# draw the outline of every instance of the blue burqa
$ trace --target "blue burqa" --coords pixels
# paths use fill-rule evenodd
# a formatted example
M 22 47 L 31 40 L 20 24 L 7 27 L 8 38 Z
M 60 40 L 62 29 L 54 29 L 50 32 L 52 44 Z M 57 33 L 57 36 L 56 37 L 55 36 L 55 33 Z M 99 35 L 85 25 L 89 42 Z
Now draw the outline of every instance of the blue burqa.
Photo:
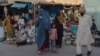
M 48 30 L 50 29 L 50 25 L 49 20 L 50 20 L 47 15 L 45 11 L 42 9 L 41 10 L 40 8 L 39 13 L 35 20 L 36 29 L 38 30 L 36 30 L 37 34 L 37 45 L 39 50 L 43 45 L 45 41 L 45 30 L 49 29 Z

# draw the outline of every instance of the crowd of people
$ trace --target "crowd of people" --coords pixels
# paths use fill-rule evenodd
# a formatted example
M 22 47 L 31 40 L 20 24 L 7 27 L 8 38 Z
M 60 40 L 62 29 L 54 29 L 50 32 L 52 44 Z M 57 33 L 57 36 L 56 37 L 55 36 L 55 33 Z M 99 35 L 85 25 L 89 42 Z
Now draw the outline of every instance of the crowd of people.
M 0 26 L 4 27 L 6 34 L 6 39 L 9 40 L 16 40 L 17 47 L 18 46 L 23 45 L 27 43 L 31 43 L 36 42 L 37 44 L 37 50 L 38 54 L 42 54 L 44 52 L 49 50 L 49 48 L 55 53 L 57 52 L 56 48 L 61 48 L 62 46 L 62 41 L 64 34 L 63 36 L 63 31 L 64 25 L 63 27 L 64 19 L 64 15 L 62 11 L 59 11 L 56 16 L 54 20 L 53 20 L 51 24 L 50 19 L 50 18 L 47 12 L 39 7 L 38 5 L 35 9 L 36 9 L 35 15 L 35 19 L 34 20 L 32 19 L 27 18 L 27 14 L 23 16 L 21 15 L 18 16 L 18 18 L 15 18 L 14 15 L 7 15 L 4 20 L 5 21 L 1 21 L 0 19 Z M 92 18 L 84 13 L 86 12 L 84 7 L 81 7 L 79 10 L 80 14 L 79 18 L 79 22 L 75 25 L 78 25 L 78 29 L 76 39 L 76 47 L 77 55 L 75 56 L 82 56 L 82 45 L 86 45 L 88 48 L 87 56 L 88 54 L 88 56 L 91 55 L 92 51 L 91 43 L 93 43 L 93 41 L 91 33 L 90 28 L 92 25 Z M 93 33 L 97 30 L 95 24 L 91 29 Z M 95 25 L 95 29 L 93 28 Z M 94 20 L 93 21 L 94 23 Z
M 63 13 L 59 11 L 57 14 L 57 15 L 53 21 L 51 22 L 53 23 L 51 23 L 49 14 L 44 10 L 40 8 L 39 7 L 39 6 L 36 7 L 35 18 L 36 19 L 32 19 L 28 17 L 30 15 L 28 14 L 24 14 L 22 13 L 21 15 L 17 15 L 17 18 L 16 15 L 10 14 L 6 15 L 4 20 L 2 20 L 4 21 L 0 20 L 0 27 L 1 25 L 0 29 L 3 28 L 3 30 L 4 30 L 2 34 L 5 34 L 2 36 L 0 36 L 4 39 L 1 41 L 6 40 L 7 42 L 12 41 L 18 46 L 19 46 L 32 43 L 35 42 L 37 43 L 38 51 L 39 55 L 40 54 L 45 51 L 50 49 L 48 48 L 51 48 L 53 52 L 56 52 L 56 47 L 59 48 L 63 47 L 62 46 L 63 30 L 63 26 L 64 18 Z

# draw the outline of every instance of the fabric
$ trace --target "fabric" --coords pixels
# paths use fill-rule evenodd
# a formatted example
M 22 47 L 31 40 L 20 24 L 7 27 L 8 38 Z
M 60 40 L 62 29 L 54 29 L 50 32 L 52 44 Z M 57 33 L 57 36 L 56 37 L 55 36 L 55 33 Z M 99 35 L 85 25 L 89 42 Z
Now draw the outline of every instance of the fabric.
M 62 13 L 59 17 L 58 15 L 58 20 L 60 24 L 64 23 L 64 17 Z
M 92 25 L 92 20 L 90 16 L 86 15 L 85 15 L 81 17 L 80 15 L 79 20 L 79 24 L 77 33 L 76 44 L 79 45 L 84 45 L 93 43 L 93 39 L 91 33 L 90 28 Z
M 49 48 L 49 31 L 47 30 L 45 30 L 45 40 L 46 48 Z
M 25 30 L 28 34 L 29 37 L 35 37 L 35 27 L 30 26 L 32 27 L 29 28 L 28 26 Z
M 18 24 L 25 25 L 24 19 L 22 18 L 18 20 Z
M 42 47 L 37 50 L 43 52 L 46 47 L 46 45 L 44 44 L 41 46 Z
M 45 36 L 45 40 L 46 48 L 49 48 L 49 30 L 51 29 L 50 25 L 51 27 L 50 22 L 50 17 L 48 13 L 46 12 L 48 11 L 44 11 L 43 9 L 39 11 L 41 11 L 40 15 L 42 12 L 42 17 L 44 22 L 44 26 Z
M 50 40 L 50 44 L 51 48 L 55 48 L 56 47 L 55 44 L 55 40 Z
M 57 38 L 57 29 L 51 29 L 50 38 L 52 40 L 56 40 Z
M 24 28 L 23 30 L 19 31 L 18 34 L 18 39 L 21 41 L 26 40 L 26 36 Z
M 42 47 L 43 44 L 47 45 L 46 46 L 47 49 L 48 47 L 49 42 L 48 39 L 49 41 L 49 36 L 48 32 L 50 29 L 50 19 L 48 13 L 42 9 L 39 9 L 39 13 L 35 20 L 35 24 L 37 29 L 36 28 L 37 34 L 37 41 L 38 49 Z
M 45 29 L 46 30 L 50 30 L 51 29 L 50 24 L 50 17 L 47 11 L 44 11 L 43 17 L 45 18 L 43 19 L 45 23 L 44 25 Z

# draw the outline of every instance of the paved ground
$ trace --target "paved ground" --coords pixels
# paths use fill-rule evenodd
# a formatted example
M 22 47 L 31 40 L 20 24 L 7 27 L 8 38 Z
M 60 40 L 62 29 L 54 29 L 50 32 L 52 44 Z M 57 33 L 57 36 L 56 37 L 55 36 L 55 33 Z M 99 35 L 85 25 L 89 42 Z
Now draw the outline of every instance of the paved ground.
M 42 55 L 37 55 L 36 51 L 37 47 L 36 49 L 36 44 L 30 45 L 28 45 L 17 47 L 13 45 L 8 45 L 7 43 L 3 42 L 1 43 L 0 44 L 0 56 L 75 56 L 76 52 L 75 51 L 75 46 L 69 46 L 63 45 L 63 47 L 62 48 L 57 50 L 58 52 L 56 54 L 51 52 L 50 51 L 45 53 Z M 100 48 L 94 47 L 93 48 L 93 52 L 92 56 L 100 56 Z M 85 53 L 86 50 L 86 48 L 84 48 L 85 50 L 83 50 L 84 56 L 86 56 L 86 51 Z

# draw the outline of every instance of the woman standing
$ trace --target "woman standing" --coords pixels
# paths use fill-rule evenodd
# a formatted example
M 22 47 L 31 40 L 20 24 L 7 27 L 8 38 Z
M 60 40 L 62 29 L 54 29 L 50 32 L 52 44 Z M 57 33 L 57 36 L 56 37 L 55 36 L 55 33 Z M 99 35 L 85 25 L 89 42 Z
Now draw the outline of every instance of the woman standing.
M 44 20 L 43 13 L 44 13 L 42 9 L 39 9 L 39 14 L 38 12 L 35 20 L 35 23 L 37 35 L 37 42 L 38 50 L 38 54 L 42 54 L 42 53 L 45 49 L 46 48 L 45 41 L 45 33 L 44 28 L 45 30 L 44 25 Z
M 61 46 L 62 48 L 62 44 L 63 32 L 63 28 L 64 18 L 62 13 L 60 12 L 59 12 L 54 22 L 55 22 L 57 30 L 57 34 L 56 47 L 60 48 Z
M 12 25 L 10 16 L 9 15 L 4 19 L 3 24 L 5 26 L 7 33 L 7 37 L 11 37 L 12 31 Z

